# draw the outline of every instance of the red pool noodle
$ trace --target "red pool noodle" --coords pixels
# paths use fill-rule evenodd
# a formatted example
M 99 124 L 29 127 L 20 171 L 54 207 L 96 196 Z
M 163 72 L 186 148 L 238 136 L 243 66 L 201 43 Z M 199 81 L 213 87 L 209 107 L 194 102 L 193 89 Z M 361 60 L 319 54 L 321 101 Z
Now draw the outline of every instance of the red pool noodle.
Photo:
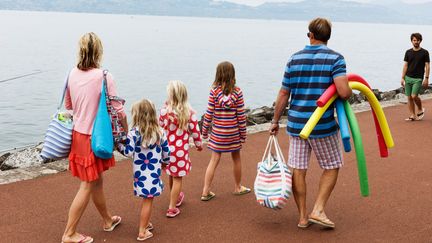
M 380 152 L 380 156 L 384 158 L 384 157 L 388 157 L 388 150 L 384 140 L 384 138 L 375 113 L 373 109 L 372 108 L 372 112 L 374 120 L 379 147 Z M 371 89 L 370 85 L 368 84 L 366 80 L 365 80 L 360 76 L 356 74 L 348 74 L 347 76 L 349 81 L 355 81 L 361 83 L 365 85 L 370 89 Z
M 373 109 L 371 107 L 374 120 L 379 147 L 380 155 L 382 157 L 388 157 L 388 150 L 386 146 L 380 126 L 375 113 Z M 335 84 L 331 84 L 328 88 L 320 97 L 317 101 L 316 103 L 319 107 L 323 107 L 334 94 L 336 94 L 336 88 Z M 356 74 L 351 74 L 351 73 L 347 75 L 347 77 L 350 82 L 352 81 L 361 83 L 365 85 L 370 89 L 371 89 L 369 84 L 360 76 Z
M 335 84 L 333 84 L 329 86 L 325 91 L 319 98 L 316 103 L 318 107 L 323 107 L 334 94 L 336 94 L 336 88 Z

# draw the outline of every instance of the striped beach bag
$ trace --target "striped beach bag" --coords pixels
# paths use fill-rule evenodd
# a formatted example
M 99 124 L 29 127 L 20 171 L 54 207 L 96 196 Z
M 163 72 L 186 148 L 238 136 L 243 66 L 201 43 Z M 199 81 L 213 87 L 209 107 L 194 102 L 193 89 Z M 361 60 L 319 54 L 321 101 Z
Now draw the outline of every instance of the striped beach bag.
M 257 170 L 257 174 L 254 185 L 254 189 L 257 200 L 262 206 L 273 209 L 280 209 L 284 207 L 292 193 L 292 180 L 291 182 L 292 175 L 285 161 L 276 137 L 272 135 L 269 139 L 262 160 L 258 163 Z M 274 148 L 276 156 L 272 153 L 272 148 Z
M 64 101 L 65 95 L 67 89 L 69 74 L 66 79 L 62 97 L 56 113 L 54 114 L 46 132 L 43 147 L 40 155 L 44 160 L 53 159 L 58 159 L 66 157 L 69 155 L 72 139 L 72 135 L 73 125 L 71 116 L 67 116 L 63 115 L 60 111 L 62 107 Z

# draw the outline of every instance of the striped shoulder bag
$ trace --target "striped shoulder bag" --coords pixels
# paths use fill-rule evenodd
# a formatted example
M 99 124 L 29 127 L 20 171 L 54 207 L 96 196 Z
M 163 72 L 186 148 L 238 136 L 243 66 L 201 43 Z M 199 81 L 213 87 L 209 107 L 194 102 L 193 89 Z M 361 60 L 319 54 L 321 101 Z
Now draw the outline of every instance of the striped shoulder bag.
M 66 157 L 69 155 L 72 139 L 72 131 L 73 127 L 72 118 L 66 118 L 60 111 L 62 108 L 68 84 L 69 73 L 66 78 L 65 85 L 60 103 L 55 114 L 54 114 L 46 132 L 43 146 L 42 150 L 40 154 L 43 160 L 54 159 L 58 159 Z
M 272 135 L 269 139 L 262 159 L 258 164 L 257 169 L 257 174 L 254 185 L 254 189 L 257 200 L 262 206 L 273 209 L 280 209 L 284 207 L 287 201 L 292 194 L 292 183 L 291 181 L 292 175 L 286 163 L 276 137 Z M 276 157 L 271 153 L 273 146 L 276 153 Z

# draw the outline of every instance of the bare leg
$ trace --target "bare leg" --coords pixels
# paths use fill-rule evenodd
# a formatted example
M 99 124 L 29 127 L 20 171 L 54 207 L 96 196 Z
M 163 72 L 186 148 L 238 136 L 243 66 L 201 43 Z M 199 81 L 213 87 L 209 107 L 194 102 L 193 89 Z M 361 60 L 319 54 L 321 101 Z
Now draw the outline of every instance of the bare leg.
M 92 194 L 91 192 L 93 202 L 103 219 L 103 227 L 105 228 L 109 228 L 111 227 L 113 223 L 112 216 L 108 211 L 106 204 L 105 193 L 104 195 L 103 186 L 103 178 L 101 173 L 100 176 L 98 180 L 94 181 L 92 189 Z
M 213 150 L 212 154 L 208 167 L 207 167 L 205 176 L 204 185 L 202 193 L 203 196 L 209 195 L 208 194 L 210 190 L 210 187 L 214 177 L 215 171 L 220 161 L 221 155 L 221 153 L 215 152 Z
M 169 177 L 173 179 L 173 184 L 171 188 L 170 198 L 170 202 L 169 207 L 171 209 L 176 208 L 176 203 L 182 188 L 182 177 Z
M 418 110 L 418 112 L 422 111 L 422 103 L 420 97 L 417 95 L 413 95 L 412 97 L 414 101 L 414 102 L 417 106 Z
M 317 197 L 313 210 L 311 214 L 312 217 L 322 218 L 326 218 L 327 216 L 325 215 L 324 208 L 332 192 L 337 181 L 339 169 L 333 169 L 329 170 L 324 170 L 320 180 L 318 197 Z
M 148 234 L 151 232 L 147 232 L 146 228 L 148 225 L 150 220 L 152 208 L 153 200 L 153 198 L 144 198 L 142 202 L 142 206 L 140 215 L 139 234 L 140 237 L 145 237 L 146 233 Z
M 173 183 L 173 177 L 171 176 L 169 176 L 169 186 L 172 191 Z
M 408 106 L 410 114 L 410 117 L 416 118 L 415 112 L 414 99 L 410 96 L 408 96 Z
M 242 170 L 241 161 L 240 150 L 236 151 L 231 153 L 231 154 L 233 161 L 233 170 L 234 174 L 235 184 L 234 192 L 240 192 L 241 190 L 241 184 Z
M 299 224 L 303 225 L 307 224 L 308 221 L 306 203 L 306 176 L 307 170 L 305 169 L 293 169 L 293 193 L 294 197 L 299 213 Z
M 86 208 L 89 202 L 91 196 L 92 190 L 92 184 L 95 182 L 88 182 L 82 181 L 79 189 L 70 207 L 68 215 L 68 219 L 67 224 L 61 241 L 68 242 L 78 242 L 82 238 L 80 234 L 76 232 L 76 229 L 80 219 Z

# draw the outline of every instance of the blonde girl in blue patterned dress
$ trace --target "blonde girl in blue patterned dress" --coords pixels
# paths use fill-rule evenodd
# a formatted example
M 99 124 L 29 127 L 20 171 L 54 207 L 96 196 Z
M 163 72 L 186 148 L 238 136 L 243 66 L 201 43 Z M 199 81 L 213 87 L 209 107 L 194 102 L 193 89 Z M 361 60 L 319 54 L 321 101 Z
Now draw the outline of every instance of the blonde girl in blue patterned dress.
M 118 150 L 125 156 L 133 158 L 133 173 L 134 195 L 143 198 L 140 218 L 139 233 L 137 239 L 139 241 L 143 241 L 152 237 L 154 235 L 149 231 L 153 229 L 153 225 L 149 222 L 154 197 L 160 196 L 164 186 L 161 179 L 161 173 L 162 167 L 169 163 L 170 159 L 170 152 L 167 138 L 159 124 L 154 104 L 145 98 L 132 106 L 132 128 L 129 132 L 125 144 L 118 144 Z

